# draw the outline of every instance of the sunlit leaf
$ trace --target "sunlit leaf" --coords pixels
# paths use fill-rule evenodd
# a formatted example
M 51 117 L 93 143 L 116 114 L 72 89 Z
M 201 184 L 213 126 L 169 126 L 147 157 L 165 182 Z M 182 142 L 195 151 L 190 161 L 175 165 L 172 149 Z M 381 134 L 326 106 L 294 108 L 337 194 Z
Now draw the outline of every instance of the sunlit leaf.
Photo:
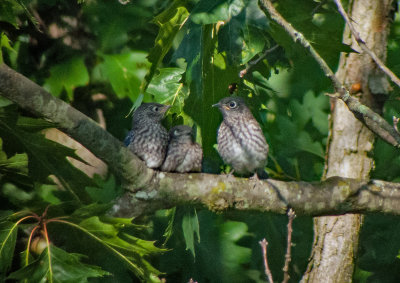
M 140 91 L 140 85 L 149 67 L 149 63 L 146 58 L 147 53 L 138 51 L 127 52 L 129 53 L 107 55 L 102 55 L 104 62 L 99 66 L 104 77 L 110 82 L 115 93 L 120 98 L 129 97 L 133 103 L 138 98 Z
M 89 80 L 89 75 L 86 66 L 85 66 L 83 57 L 74 57 L 70 58 L 63 62 L 55 65 L 50 69 L 50 77 L 46 79 L 45 84 L 42 86 L 55 96 L 59 96 L 64 89 L 66 91 L 69 99 L 73 101 L 73 92 L 75 88 L 79 86 L 83 86 L 87 84 Z
M 183 111 L 184 101 L 187 96 L 187 90 L 183 88 L 183 83 L 180 82 L 182 78 L 183 70 L 179 68 L 163 68 L 159 70 L 159 73 L 153 79 L 148 87 L 147 92 L 153 94 L 155 98 L 155 102 L 163 104 L 167 104 L 172 106 L 168 113 L 175 113 L 179 114 Z
M 50 248 L 46 248 L 41 254 L 38 259 L 26 266 L 10 274 L 8 279 L 12 279 L 21 280 L 26 279 L 30 282 L 40 282 L 43 280 L 50 282 L 87 282 L 88 278 L 97 277 L 102 277 L 110 274 L 97 266 L 86 264 L 82 262 L 84 255 L 73 253 L 69 253 L 55 246 L 51 245 Z
M 159 15 L 155 17 L 153 21 L 159 26 L 159 30 L 154 46 L 150 51 L 148 58 L 149 62 L 152 64 L 149 72 L 146 77 L 146 81 L 142 91 L 145 91 L 152 80 L 156 70 L 158 66 L 161 62 L 171 47 L 174 39 L 177 34 L 187 19 L 189 15 L 188 11 L 184 5 L 186 1 L 175 0 L 173 4 Z
M 13 259 L 16 242 L 17 234 L 17 224 L 10 222 L 1 222 L 0 225 L 0 280 L 1 278 L 1 274 L 5 274 L 10 267 Z

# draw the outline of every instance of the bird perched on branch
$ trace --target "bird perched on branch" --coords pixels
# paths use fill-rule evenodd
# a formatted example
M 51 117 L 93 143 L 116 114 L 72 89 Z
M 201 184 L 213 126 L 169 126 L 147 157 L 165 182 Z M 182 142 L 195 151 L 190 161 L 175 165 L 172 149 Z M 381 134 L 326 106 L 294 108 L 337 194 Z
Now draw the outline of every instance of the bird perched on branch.
M 197 143 L 193 142 L 192 135 L 192 128 L 188 126 L 184 125 L 180 125 L 172 128 L 169 132 L 169 142 L 166 157 L 164 162 L 161 167 L 161 171 L 174 172 L 178 172 L 182 173 L 194 171 L 200 172 L 202 163 L 203 153 L 201 146 Z
M 218 107 L 224 117 L 218 131 L 218 151 L 224 162 L 232 166 L 234 171 L 241 175 L 249 175 L 253 173 L 255 177 L 265 175 L 264 168 L 266 166 L 269 148 L 260 126 L 254 117 L 242 98 L 238 97 L 225 97 L 212 107 Z
M 161 120 L 163 119 L 164 115 L 171 106 L 155 103 L 142 103 L 133 114 L 132 129 L 128 134 L 124 141 L 128 148 L 136 155 L 145 162 L 147 167 L 152 168 L 157 168 L 161 166 L 164 160 L 168 144 L 168 133 L 165 128 L 161 124 Z

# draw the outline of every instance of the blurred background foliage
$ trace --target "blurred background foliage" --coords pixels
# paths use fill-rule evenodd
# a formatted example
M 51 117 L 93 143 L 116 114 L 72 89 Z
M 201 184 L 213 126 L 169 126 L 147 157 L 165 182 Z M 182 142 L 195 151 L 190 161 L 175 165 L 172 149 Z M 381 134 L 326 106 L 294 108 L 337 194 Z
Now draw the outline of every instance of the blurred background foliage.
M 60 0 L 1 0 L 0 5 L 0 60 L 99 122 L 118 139 L 123 140 L 131 125 L 129 114 L 132 105 L 153 101 L 173 105 L 164 123 L 168 128 L 183 123 L 197 128 L 197 140 L 204 148 L 204 172 L 216 173 L 226 171 L 215 149 L 216 133 L 222 115 L 210 106 L 223 97 L 233 94 L 244 97 L 261 126 L 270 145 L 270 156 L 267 170 L 271 177 L 286 180 L 319 181 L 322 175 L 328 130 L 329 100 L 324 94 L 333 90 L 329 82 L 312 59 L 260 10 L 256 0 L 141 0 L 135 1 L 99 0 L 74 1 Z M 72 149 L 47 139 L 43 136 L 43 130 L 54 127 L 50 122 L 35 118 L 4 99 L 0 99 L 0 184 L 1 188 L 0 279 L 30 280 L 35 283 L 44 278 L 62 282 L 70 280 L 101 282 L 127 282 L 139 279 L 150 282 L 159 282 L 158 275 L 170 282 L 187 282 L 190 277 L 200 282 L 265 282 L 261 252 L 258 241 L 265 237 L 269 240 L 269 262 L 275 279 L 280 280 L 286 246 L 286 217 L 261 213 L 228 211 L 220 215 L 204 210 L 196 212 L 187 207 L 179 207 L 135 220 L 109 217 L 106 213 L 111 203 L 122 191 L 117 180 L 111 175 L 90 177 L 72 165 L 67 158 L 80 159 Z M 400 231 L 399 218 L 380 215 L 367 216 L 362 231 L 355 282 L 400 282 Z M 336 70 L 340 52 L 353 52 L 349 47 L 341 43 L 344 24 L 333 2 L 313 0 L 282 0 L 276 3 L 281 14 L 308 38 L 331 67 Z M 298 282 L 306 268 L 313 238 L 312 218 L 299 216 L 294 222 L 293 255 L 290 273 L 292 282 Z M 397 182 L 400 171 L 400 152 L 378 139 L 374 151 L 376 165 L 372 177 Z M 392 26 L 388 47 L 388 66 L 399 75 L 400 69 L 400 23 L 397 17 Z M 394 87 L 384 107 L 384 117 L 389 121 L 400 112 L 399 89 Z M 51 242 L 50 249 L 38 250 L 28 246 L 34 240 Z M 63 278 L 64 270 L 70 277 Z

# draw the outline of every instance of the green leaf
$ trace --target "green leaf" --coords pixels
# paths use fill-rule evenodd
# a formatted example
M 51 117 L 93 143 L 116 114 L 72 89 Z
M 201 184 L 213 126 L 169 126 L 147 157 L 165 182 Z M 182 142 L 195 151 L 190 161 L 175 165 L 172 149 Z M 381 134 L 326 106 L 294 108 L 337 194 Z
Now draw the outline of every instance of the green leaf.
M 3 0 L 1 1 L 0 2 L 0 21 L 4 21 L 7 22 L 12 25 L 16 28 L 18 28 L 18 24 L 17 15 L 21 13 L 23 10 L 16 0 Z
M 17 223 L 7 222 L 1 222 L 0 225 L 0 274 L 4 274 L 7 272 L 11 265 L 14 253 L 16 243 L 17 233 L 17 227 L 18 227 Z
M 81 171 L 76 168 L 68 161 L 67 157 L 71 157 L 78 160 L 83 161 L 75 154 L 75 150 L 64 146 L 53 141 L 47 139 L 40 133 L 32 133 L 21 130 L 16 123 L 17 118 L 16 113 L 9 107 L 4 108 L 0 108 L 0 134 L 3 138 L 3 142 L 7 144 L 8 147 L 12 147 L 15 151 L 24 151 L 28 156 L 28 170 L 30 178 L 37 181 L 45 182 L 50 174 L 54 174 L 59 179 L 61 183 L 71 194 L 75 199 L 86 200 L 87 196 L 83 189 L 86 186 L 92 185 L 91 179 Z M 18 156 L 19 162 L 23 156 Z
M 129 97 L 133 103 L 138 98 L 140 91 L 140 85 L 149 67 L 149 63 L 146 58 L 147 53 L 138 51 L 132 51 L 127 53 L 111 55 L 100 55 L 105 60 L 99 67 L 104 77 L 110 82 L 115 93 L 120 98 Z
M 176 207 L 164 211 L 166 215 L 167 216 L 169 217 L 168 224 L 163 235 L 164 238 L 165 236 L 165 240 L 163 244 L 164 245 L 166 244 L 173 234 L 173 230 L 175 217 L 176 213 Z
M 152 80 L 156 70 L 171 47 L 175 37 L 187 19 L 189 15 L 188 11 L 184 5 L 186 1 L 179 0 L 175 0 L 171 6 L 165 10 L 160 14 L 154 18 L 153 22 L 159 26 L 159 32 L 155 41 L 154 47 L 150 50 L 148 58 L 149 62 L 152 64 L 149 72 L 146 76 L 146 81 L 142 91 L 146 91 L 147 88 Z
M 203 25 L 216 23 L 219 21 L 226 21 L 232 17 L 237 15 L 241 12 L 245 5 L 247 1 L 241 0 L 229 0 L 231 1 L 223 0 L 201 0 L 194 8 L 191 14 L 191 19 L 194 23 Z
M 187 97 L 187 93 L 183 87 L 183 83 L 180 83 L 184 70 L 177 68 L 163 68 L 159 70 L 159 73 L 153 79 L 148 87 L 147 92 L 153 94 L 155 98 L 155 102 L 163 104 L 167 104 L 172 106 L 168 113 L 175 113 L 179 114 L 183 111 L 184 101 Z
M 225 265 L 233 269 L 243 263 L 249 262 L 251 255 L 251 249 L 237 245 L 236 242 L 246 235 L 248 235 L 247 230 L 247 226 L 244 222 L 226 221 L 222 226 L 220 231 L 222 239 L 221 243 L 222 245 L 221 249 L 223 256 Z
M 18 127 L 22 130 L 30 132 L 37 132 L 46 129 L 50 128 L 54 128 L 56 126 L 54 123 L 44 120 L 45 119 L 27 117 L 23 116 L 19 116 L 17 122 L 17 127 Z
M 121 5 L 120 1 L 87 1 L 82 7 L 83 18 L 88 25 L 88 27 L 96 42 L 96 48 L 103 53 L 119 53 L 124 48 L 133 43 L 136 46 L 141 46 L 143 41 L 148 42 L 154 40 L 154 34 L 152 28 L 149 24 L 153 16 L 153 2 L 148 1 L 139 3 L 131 1 L 126 5 Z M 146 3 L 151 3 L 148 5 L 142 5 Z
M 0 38 L 0 64 L 3 63 L 3 59 L 2 48 L 4 48 L 10 51 L 11 52 L 16 53 L 16 51 L 11 47 L 10 42 L 10 41 L 7 36 L 3 33 L 1 33 Z M 1 3 L 0 6 L 1 8 Z
M 186 245 L 186 250 L 190 250 L 194 258 L 195 257 L 194 238 L 195 233 L 200 244 L 200 238 L 199 223 L 197 215 L 196 210 L 191 208 L 186 208 L 183 216 L 182 223 L 182 229 Z
M 119 186 L 116 185 L 116 181 L 114 176 L 112 174 L 107 180 L 103 180 L 103 178 L 99 175 L 95 174 L 92 180 L 96 183 L 96 187 L 89 186 L 85 188 L 85 189 L 93 200 L 97 202 L 104 203 L 108 203 L 113 200 L 119 196 L 123 193 L 123 189 Z
M 90 237 L 103 245 L 107 248 L 138 277 L 147 280 L 147 281 L 156 280 L 156 275 L 160 274 L 160 272 L 150 265 L 144 257 L 147 255 L 160 253 L 165 251 L 154 246 L 154 242 L 143 240 L 128 234 L 121 231 L 121 228 L 125 226 L 125 221 L 122 219 L 119 221 L 118 218 L 113 218 L 112 224 L 102 221 L 97 215 L 84 220 L 78 225 L 71 223 L 64 222 L 79 229 L 85 233 Z M 122 225 L 118 225 L 120 221 Z
M 10 274 L 8 279 L 22 280 L 26 279 L 30 282 L 40 282 L 43 280 L 50 282 L 87 282 L 88 278 L 101 277 L 111 274 L 96 266 L 82 263 L 82 259 L 85 255 L 74 253 L 69 253 L 55 246 L 51 245 L 42 252 L 38 259 L 26 266 Z
M 73 212 L 71 216 L 78 219 L 90 218 L 90 217 L 104 214 L 111 208 L 112 204 L 108 203 L 107 204 L 103 204 L 91 203 L 91 204 L 83 206 L 80 207 Z
M 54 65 L 50 70 L 50 77 L 45 80 L 43 87 L 55 96 L 59 96 L 64 89 L 67 93 L 69 100 L 73 101 L 73 92 L 76 87 L 81 86 L 88 84 L 89 80 L 89 75 L 86 66 L 85 66 L 83 57 L 73 57 L 59 64 Z

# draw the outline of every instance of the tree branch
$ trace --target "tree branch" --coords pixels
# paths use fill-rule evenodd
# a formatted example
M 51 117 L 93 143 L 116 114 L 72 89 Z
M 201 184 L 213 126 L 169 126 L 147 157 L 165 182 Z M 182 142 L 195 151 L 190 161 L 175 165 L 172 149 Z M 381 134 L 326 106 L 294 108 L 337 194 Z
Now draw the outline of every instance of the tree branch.
M 337 177 L 333 177 L 321 182 L 310 183 L 304 182 L 287 182 L 275 180 L 258 181 L 241 178 L 228 177 L 224 175 L 198 174 L 181 174 L 158 172 L 155 176 L 151 185 L 138 192 L 125 194 L 114 207 L 114 214 L 121 216 L 128 217 L 151 213 L 159 209 L 171 208 L 177 205 L 189 203 L 193 205 L 202 206 L 214 211 L 224 211 L 228 209 L 269 212 L 284 214 L 291 207 L 298 215 L 320 216 L 325 215 L 336 215 L 350 213 L 357 213 L 380 212 L 400 215 L 400 184 L 376 180 L 366 181 Z
M 365 42 L 360 36 L 356 29 L 355 29 L 343 7 L 340 0 L 334 0 L 338 8 L 339 12 L 342 16 L 347 24 L 354 38 L 362 50 L 369 55 L 379 68 L 396 84 L 400 87 L 400 80 L 379 58 L 371 49 L 369 49 Z
M 17 104 L 22 108 L 36 115 L 47 119 L 54 123 L 64 132 L 79 142 L 99 158 L 108 164 L 111 171 L 118 176 L 119 176 L 123 183 L 128 184 L 131 190 L 139 189 L 147 184 L 152 178 L 153 170 L 147 168 L 144 163 L 110 134 L 99 126 L 96 122 L 61 100 L 56 98 L 39 86 L 27 78 L 13 70 L 4 64 L 0 64 L 0 95 L 9 99 Z
M 293 230 L 292 227 L 293 221 L 296 216 L 295 211 L 291 208 L 290 208 L 287 213 L 288 217 L 287 232 L 287 250 L 285 256 L 285 263 L 283 268 L 284 276 L 282 283 L 286 283 L 288 282 L 290 278 L 289 271 L 289 265 L 291 261 L 291 256 L 292 238 L 292 234 Z
M 273 5 L 270 0 L 259 0 L 261 5 L 260 5 L 264 12 L 268 15 L 277 23 L 284 28 L 284 29 L 292 38 L 295 42 L 299 42 L 310 54 L 317 62 L 324 73 L 331 81 L 334 88 L 337 93 L 333 96 L 343 100 L 355 117 L 365 124 L 370 130 L 383 139 L 383 140 L 396 147 L 400 147 L 400 136 L 390 124 L 379 115 L 363 104 L 356 98 L 350 95 L 349 91 L 341 84 L 327 64 L 313 47 L 306 39 L 303 34 L 298 31 L 280 15 Z
M 267 242 L 265 238 L 261 241 L 259 241 L 259 243 L 262 249 L 263 259 L 264 263 L 265 273 L 268 279 L 268 282 L 270 283 L 274 283 L 272 274 L 268 264 L 267 251 L 268 242 Z
M 180 174 L 159 172 L 149 169 L 119 141 L 99 126 L 92 120 L 66 103 L 54 97 L 39 86 L 20 74 L 3 64 L 0 68 L 0 94 L 16 103 L 22 108 L 56 123 L 58 127 L 75 139 L 108 164 L 110 169 L 124 182 L 129 192 L 118 201 L 114 207 L 114 213 L 123 216 L 134 216 L 153 212 L 158 209 L 169 208 L 184 203 L 191 203 L 198 206 L 204 206 L 212 210 L 221 211 L 228 209 L 268 211 L 284 215 L 289 207 L 293 208 L 297 215 L 330 215 L 334 214 L 380 212 L 400 215 L 400 184 L 381 181 L 361 181 L 350 179 L 334 177 L 318 183 L 296 182 L 286 182 L 275 180 L 261 181 L 230 177 L 223 175 L 201 174 Z

